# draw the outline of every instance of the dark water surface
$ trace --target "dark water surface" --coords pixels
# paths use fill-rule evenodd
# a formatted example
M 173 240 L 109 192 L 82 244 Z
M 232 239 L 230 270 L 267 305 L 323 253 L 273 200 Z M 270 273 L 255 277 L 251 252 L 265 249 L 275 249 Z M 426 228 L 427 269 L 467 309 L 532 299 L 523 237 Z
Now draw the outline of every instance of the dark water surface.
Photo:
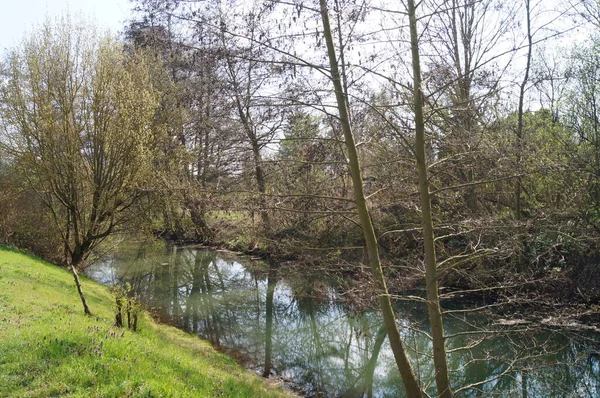
M 159 242 L 129 242 L 89 267 L 86 274 L 104 284 L 130 282 L 146 307 L 168 323 L 197 334 L 241 358 L 248 367 L 262 374 L 276 375 L 297 384 L 306 396 L 349 397 L 404 397 L 403 387 L 378 312 L 371 310 L 358 313 L 342 303 L 334 288 L 328 287 L 323 278 L 307 278 L 292 275 L 283 268 L 205 249 L 169 247 Z M 458 308 L 445 316 L 446 335 L 458 335 L 448 340 L 449 362 L 452 383 L 459 396 L 470 397 L 600 397 L 600 339 L 594 335 L 565 335 L 561 331 L 539 328 L 532 324 L 501 326 L 484 316 L 475 316 Z M 425 333 L 428 329 L 426 307 L 420 302 L 399 300 L 396 309 L 400 328 L 415 368 L 430 394 L 435 394 L 432 360 L 429 356 L 431 345 Z M 481 385 L 468 386 L 488 380 Z

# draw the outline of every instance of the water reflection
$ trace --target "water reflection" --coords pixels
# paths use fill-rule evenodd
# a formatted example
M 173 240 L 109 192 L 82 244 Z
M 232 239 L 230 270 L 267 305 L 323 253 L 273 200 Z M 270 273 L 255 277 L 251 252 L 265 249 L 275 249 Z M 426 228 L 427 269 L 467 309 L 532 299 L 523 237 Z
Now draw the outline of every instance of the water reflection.
M 265 345 L 264 368 L 262 375 L 266 377 L 270 376 L 272 367 L 273 339 L 273 305 L 275 289 L 277 282 L 277 270 L 274 265 L 270 265 L 268 274 L 265 313 L 265 320 L 266 324 L 265 329 Z
M 278 375 L 302 386 L 307 396 L 361 397 L 403 397 L 402 386 L 380 317 L 376 311 L 355 312 L 340 303 L 334 291 L 321 280 L 294 277 L 272 265 L 244 260 L 212 251 L 173 247 L 167 248 L 159 242 L 125 246 L 88 269 L 88 275 L 104 284 L 130 282 L 148 308 L 164 321 L 198 334 L 244 359 L 247 365 L 263 375 Z M 451 379 L 459 397 L 600 397 L 600 358 L 591 352 L 598 341 L 572 338 L 547 331 L 523 333 L 508 332 L 502 335 L 470 334 L 474 330 L 491 328 L 487 319 L 457 312 L 454 316 L 446 316 L 446 333 L 456 336 L 448 342 Z M 404 338 L 416 370 L 430 393 L 434 393 L 433 366 L 429 355 L 431 344 L 423 330 L 427 331 L 427 314 L 425 306 L 412 302 L 398 302 L 397 308 Z

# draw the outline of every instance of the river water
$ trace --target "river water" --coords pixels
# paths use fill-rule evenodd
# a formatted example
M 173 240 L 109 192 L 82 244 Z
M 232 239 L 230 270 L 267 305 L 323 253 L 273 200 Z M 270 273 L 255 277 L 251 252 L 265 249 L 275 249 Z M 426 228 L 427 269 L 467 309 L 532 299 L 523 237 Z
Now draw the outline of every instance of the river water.
M 104 284 L 131 284 L 146 308 L 163 321 L 212 341 L 214 345 L 233 355 L 246 366 L 260 374 L 289 381 L 298 387 L 303 395 L 314 397 L 404 397 L 403 387 L 378 312 L 374 310 L 359 310 L 340 299 L 339 293 L 322 278 L 306 277 L 269 264 L 211 250 L 174 247 L 158 242 L 128 242 L 91 265 L 86 272 L 92 278 Z M 600 338 L 594 334 L 566 333 L 560 330 L 540 327 L 532 323 L 501 327 L 502 322 L 455 307 L 445 315 L 445 334 L 456 336 L 448 339 L 450 378 L 458 397 L 600 397 Z M 415 369 L 429 394 L 435 394 L 426 309 L 422 303 L 411 300 L 397 300 L 396 309 L 400 329 Z

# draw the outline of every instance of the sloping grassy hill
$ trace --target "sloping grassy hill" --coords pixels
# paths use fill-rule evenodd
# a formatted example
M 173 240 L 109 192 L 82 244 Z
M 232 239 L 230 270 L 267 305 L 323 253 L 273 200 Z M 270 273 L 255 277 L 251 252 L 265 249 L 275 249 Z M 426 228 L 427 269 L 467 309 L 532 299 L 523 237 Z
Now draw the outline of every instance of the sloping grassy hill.
M 94 317 L 84 316 L 71 274 L 58 267 L 26 255 L 0 247 L 0 397 L 36 397 L 59 396 L 82 397 L 282 397 L 290 395 L 277 388 L 269 386 L 257 376 L 236 365 L 232 359 L 216 351 L 206 342 L 171 327 L 156 324 L 146 315 L 140 322 L 140 332 L 136 333 L 113 327 L 112 299 L 107 288 L 82 277 L 84 291 Z

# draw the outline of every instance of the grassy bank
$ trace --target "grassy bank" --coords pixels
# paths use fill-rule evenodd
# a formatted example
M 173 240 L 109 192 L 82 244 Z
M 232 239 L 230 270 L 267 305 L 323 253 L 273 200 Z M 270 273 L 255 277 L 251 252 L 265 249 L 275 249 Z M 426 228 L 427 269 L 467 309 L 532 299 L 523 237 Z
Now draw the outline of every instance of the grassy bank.
M 85 317 L 70 274 L 58 267 L 26 255 L 0 247 L 0 397 L 35 397 L 58 396 L 91 397 L 281 397 L 288 395 L 280 389 L 267 385 L 263 380 L 240 367 L 230 358 L 216 351 L 206 342 L 171 327 L 156 324 L 146 315 L 140 322 L 140 331 L 136 333 L 113 327 L 112 299 L 107 288 L 82 277 L 84 290 L 94 317 Z

